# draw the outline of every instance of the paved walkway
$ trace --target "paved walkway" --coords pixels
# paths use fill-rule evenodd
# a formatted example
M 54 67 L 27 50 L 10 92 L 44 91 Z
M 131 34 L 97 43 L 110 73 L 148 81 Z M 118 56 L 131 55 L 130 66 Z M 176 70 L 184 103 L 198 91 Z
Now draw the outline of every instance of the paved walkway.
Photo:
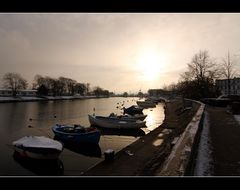
M 227 108 L 223 108 L 208 106 L 206 104 L 206 112 L 208 113 L 210 125 L 210 135 L 212 150 L 213 163 L 213 167 L 212 176 L 240 176 L 240 126 L 234 118 L 233 114 L 227 113 Z

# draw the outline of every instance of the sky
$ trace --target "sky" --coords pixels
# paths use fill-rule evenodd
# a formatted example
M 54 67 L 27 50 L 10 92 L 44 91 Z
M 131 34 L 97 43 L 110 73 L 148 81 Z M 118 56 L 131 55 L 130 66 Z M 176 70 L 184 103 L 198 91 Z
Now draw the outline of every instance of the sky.
M 31 84 L 36 74 L 57 78 L 61 76 L 71 78 L 82 83 L 90 83 L 90 87 L 99 86 L 112 92 L 119 93 L 126 92 L 131 93 L 135 93 L 139 91 L 145 92 L 149 89 L 154 88 L 161 88 L 165 85 L 178 82 L 181 73 L 187 71 L 187 65 L 191 60 L 193 56 L 201 50 L 208 50 L 210 57 L 215 59 L 216 63 L 220 63 L 222 58 L 226 57 L 228 50 L 239 66 L 240 60 L 240 14 L 214 13 L 193 13 L 189 14 L 179 13 L 88 13 L 41 13 L 15 14 L 0 14 L 0 79 L 8 72 L 17 72 Z

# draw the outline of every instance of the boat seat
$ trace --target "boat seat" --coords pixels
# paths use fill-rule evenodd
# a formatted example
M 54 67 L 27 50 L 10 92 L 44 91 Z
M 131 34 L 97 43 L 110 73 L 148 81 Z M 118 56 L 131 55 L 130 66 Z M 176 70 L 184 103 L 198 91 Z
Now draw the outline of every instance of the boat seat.
M 77 132 L 85 132 L 86 131 L 84 127 L 80 125 L 76 124 L 74 124 L 74 131 Z

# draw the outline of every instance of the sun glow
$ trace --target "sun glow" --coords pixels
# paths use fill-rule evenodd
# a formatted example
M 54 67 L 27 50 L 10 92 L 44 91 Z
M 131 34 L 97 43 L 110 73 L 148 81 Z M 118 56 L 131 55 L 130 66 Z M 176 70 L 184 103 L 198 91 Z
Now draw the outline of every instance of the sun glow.
M 142 74 L 143 78 L 148 81 L 153 81 L 157 79 L 158 78 L 161 71 L 164 67 L 165 63 L 164 57 L 160 54 L 154 50 L 146 50 L 148 51 L 144 51 L 139 57 L 137 63 L 138 64 L 137 66 Z

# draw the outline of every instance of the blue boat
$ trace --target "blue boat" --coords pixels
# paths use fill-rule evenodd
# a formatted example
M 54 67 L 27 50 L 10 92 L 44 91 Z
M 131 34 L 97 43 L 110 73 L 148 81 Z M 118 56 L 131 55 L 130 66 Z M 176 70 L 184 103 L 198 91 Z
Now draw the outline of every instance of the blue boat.
M 93 127 L 90 127 L 86 128 L 80 125 L 69 126 L 67 125 L 62 125 L 56 124 L 56 125 L 52 127 L 53 133 L 54 131 L 55 136 L 66 141 L 78 143 L 89 143 L 98 144 L 101 136 L 100 132 L 97 128 Z

